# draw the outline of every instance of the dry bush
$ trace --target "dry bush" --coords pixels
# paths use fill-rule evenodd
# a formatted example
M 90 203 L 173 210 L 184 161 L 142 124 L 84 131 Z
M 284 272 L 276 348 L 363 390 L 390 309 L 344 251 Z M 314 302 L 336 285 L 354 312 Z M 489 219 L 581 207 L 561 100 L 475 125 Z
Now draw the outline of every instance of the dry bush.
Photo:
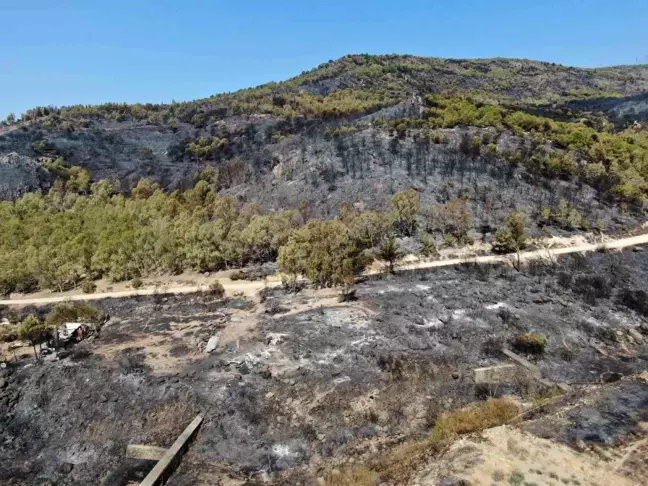
M 225 294 L 225 290 L 222 284 L 218 281 L 215 281 L 209 285 L 207 292 L 208 295 L 218 298 L 223 298 Z
M 619 303 L 636 312 L 644 316 L 648 316 L 648 294 L 645 290 L 622 289 L 619 295 Z
M 244 280 L 246 279 L 246 275 L 244 272 L 240 271 L 235 271 L 231 273 L 229 278 L 233 281 Z
M 97 286 L 94 282 L 90 281 L 84 281 L 81 286 L 82 291 L 87 294 L 91 294 L 96 292 L 97 288 Z

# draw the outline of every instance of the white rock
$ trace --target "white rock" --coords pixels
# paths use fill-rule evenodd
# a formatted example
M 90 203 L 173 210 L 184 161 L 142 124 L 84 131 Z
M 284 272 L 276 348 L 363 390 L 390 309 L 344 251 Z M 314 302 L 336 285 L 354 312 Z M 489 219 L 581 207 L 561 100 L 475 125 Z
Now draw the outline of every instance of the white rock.
M 205 350 L 206 353 L 210 353 L 216 350 L 219 344 L 220 336 L 219 334 L 216 334 L 209 339 L 207 344 Z
M 644 337 L 635 329 L 629 329 L 628 332 L 629 336 L 630 336 L 638 343 L 643 343 L 644 339 Z

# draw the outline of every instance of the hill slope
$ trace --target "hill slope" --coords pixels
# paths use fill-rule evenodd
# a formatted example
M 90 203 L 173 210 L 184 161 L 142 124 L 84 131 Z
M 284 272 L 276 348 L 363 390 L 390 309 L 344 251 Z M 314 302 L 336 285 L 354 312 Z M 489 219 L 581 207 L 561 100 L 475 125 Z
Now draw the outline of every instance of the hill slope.
M 648 190 L 648 130 L 642 124 L 648 113 L 648 66 L 580 69 L 522 60 L 447 60 L 401 56 L 357 56 L 330 62 L 287 81 L 190 102 L 165 105 L 118 105 L 37 108 L 25 114 L 19 125 L 6 127 L 0 137 L 0 198 L 11 199 L 33 190 L 50 191 L 44 196 L 29 193 L 14 204 L 0 204 L 0 267 L 13 270 L 0 278 L 5 292 L 43 287 L 63 289 L 87 279 L 108 275 L 114 280 L 126 280 L 158 272 L 206 271 L 274 260 L 296 230 L 313 219 L 341 217 L 324 233 L 357 235 L 366 249 L 376 246 L 386 234 L 418 238 L 406 244 L 414 252 L 423 241 L 438 246 L 490 239 L 512 209 L 524 210 L 530 233 L 551 226 L 570 231 L 594 227 L 607 231 L 634 227 L 643 217 Z M 361 248 L 352 245 L 330 252 L 349 251 L 349 257 Z M 320 237 L 315 239 L 335 246 L 341 242 Z
M 361 155 L 384 159 L 381 149 L 366 151 L 366 139 L 381 140 L 387 146 L 390 141 L 387 130 L 376 130 L 375 119 L 417 118 L 425 115 L 423 97 L 428 94 L 467 95 L 478 102 L 518 108 L 543 114 L 557 120 L 580 120 L 584 114 L 596 109 L 618 124 L 645 119 L 648 109 L 648 66 L 626 66 L 598 69 L 581 69 L 531 61 L 509 59 L 461 60 L 395 56 L 351 55 L 325 64 L 289 80 L 191 102 L 162 105 L 128 105 L 110 104 L 89 107 L 37 108 L 23 115 L 23 128 L 0 133 L 0 198 L 11 198 L 27 190 L 48 187 L 57 175 L 51 170 L 36 171 L 30 164 L 63 158 L 66 163 L 88 169 L 93 180 L 108 178 L 121 181 L 121 190 L 127 190 L 142 176 L 150 177 L 171 189 L 192 186 L 192 176 L 208 162 L 224 169 L 224 189 L 248 184 L 252 181 L 273 182 L 273 191 L 264 191 L 259 202 L 277 204 L 287 197 L 289 204 L 312 189 L 306 186 L 297 191 L 285 187 L 313 172 L 321 180 L 340 170 L 340 154 L 352 156 L 359 144 Z M 323 136 L 344 125 L 359 125 L 360 133 L 342 137 L 348 144 L 332 143 Z M 390 188 L 411 185 L 411 181 L 397 179 L 387 184 Z M 240 186 L 237 193 L 259 195 L 256 185 L 252 191 Z M 385 176 L 379 169 L 376 180 L 385 183 Z M 295 159 L 302 159 L 301 169 L 295 167 Z M 349 195 L 343 194 L 334 199 L 347 200 Z M 456 134 L 447 134 L 450 139 L 460 139 Z M 399 161 L 406 155 L 395 153 Z M 348 184 L 354 189 L 358 182 Z

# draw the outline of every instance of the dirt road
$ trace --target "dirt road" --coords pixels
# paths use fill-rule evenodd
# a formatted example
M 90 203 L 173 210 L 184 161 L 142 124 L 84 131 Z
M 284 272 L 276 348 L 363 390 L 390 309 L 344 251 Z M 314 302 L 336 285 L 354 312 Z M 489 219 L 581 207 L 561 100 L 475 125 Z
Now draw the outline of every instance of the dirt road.
M 188 294 L 207 290 L 206 286 L 195 286 L 159 287 L 153 287 L 115 292 L 108 292 L 93 294 L 81 294 L 34 298 L 21 298 L 0 300 L 0 305 L 43 305 L 66 301 L 89 301 L 102 299 L 160 294 Z M 399 265 L 397 270 L 402 271 L 457 265 L 468 262 L 483 263 L 493 263 L 517 261 L 518 255 L 484 255 L 467 258 L 459 258 L 417 262 Z M 587 252 L 596 250 L 602 246 L 598 244 L 581 244 L 574 246 L 559 248 L 550 248 L 521 252 L 519 256 L 521 261 L 552 258 L 565 254 Z M 271 287 L 282 284 L 278 278 L 271 278 L 266 281 L 242 282 L 233 282 L 228 279 L 220 279 L 226 291 L 231 294 L 240 292 L 251 297 L 266 286 Z M 648 244 L 648 234 L 641 235 L 604 242 L 605 248 L 612 250 L 643 244 Z M 368 271 L 367 275 L 378 274 L 377 270 Z

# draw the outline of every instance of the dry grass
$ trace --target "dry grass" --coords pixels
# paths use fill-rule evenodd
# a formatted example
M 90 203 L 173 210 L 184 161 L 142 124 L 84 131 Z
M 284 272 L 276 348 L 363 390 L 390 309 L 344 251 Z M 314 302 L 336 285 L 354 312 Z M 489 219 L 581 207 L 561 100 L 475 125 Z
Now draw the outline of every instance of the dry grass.
M 357 467 L 339 470 L 334 470 L 326 474 L 324 478 L 326 486 L 373 486 L 378 483 L 379 475 L 373 471 L 361 466 L 355 466 Z
M 446 444 L 442 441 L 435 441 L 428 439 L 419 440 L 421 439 L 403 443 L 377 458 L 372 465 L 374 470 L 378 473 L 381 480 L 391 484 L 407 484 L 412 477 L 433 457 L 441 451 Z
M 492 399 L 443 415 L 436 423 L 430 436 L 424 439 L 409 440 L 380 454 L 365 465 L 339 469 L 329 469 L 323 476 L 325 486 L 372 486 L 381 482 L 396 485 L 407 484 L 435 457 L 448 447 L 458 436 L 483 430 L 505 424 L 520 414 L 520 408 L 514 403 L 505 399 Z M 284 478 L 283 482 L 274 483 L 283 485 L 310 484 L 304 479 L 298 480 L 293 476 Z
M 520 408 L 514 403 L 505 399 L 492 399 L 483 403 L 464 408 L 445 415 L 436 423 L 431 434 L 431 440 L 444 440 L 453 438 L 459 435 L 480 431 L 504 424 L 516 417 L 520 412 Z

